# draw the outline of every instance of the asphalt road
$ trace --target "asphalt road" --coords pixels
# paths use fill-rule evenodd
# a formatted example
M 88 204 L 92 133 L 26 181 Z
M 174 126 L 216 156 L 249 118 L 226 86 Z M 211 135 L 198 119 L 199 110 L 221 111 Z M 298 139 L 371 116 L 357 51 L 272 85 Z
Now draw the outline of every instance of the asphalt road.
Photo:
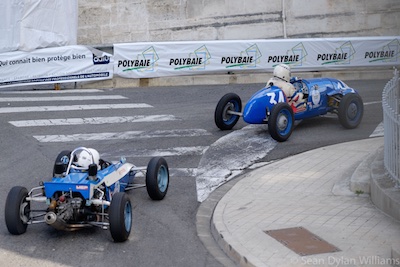
M 197 200 L 196 177 L 200 161 L 205 166 L 203 155 L 219 140 L 229 142 L 229 136 L 248 127 L 242 120 L 230 131 L 222 132 L 215 126 L 213 117 L 215 106 L 221 96 L 228 92 L 236 92 L 245 102 L 262 84 L 241 85 L 141 88 L 90 91 L 54 92 L 25 90 L 21 93 L 1 91 L 0 95 L 1 159 L 0 163 L 2 188 L 0 192 L 0 256 L 0 266 L 158 266 L 222 266 L 208 251 L 197 237 L 195 219 L 199 204 Z M 171 171 L 170 187 L 165 200 L 158 202 L 150 200 L 144 188 L 129 192 L 133 207 L 133 229 L 129 241 L 122 243 L 113 243 L 109 232 L 99 229 L 91 229 L 75 232 L 59 232 L 46 225 L 30 225 L 25 235 L 13 236 L 9 234 L 4 223 L 4 203 L 10 188 L 18 184 L 30 188 L 38 185 L 40 181 L 50 179 L 55 158 L 60 151 L 79 146 L 95 147 L 105 159 L 116 160 L 121 156 L 126 156 L 127 161 L 144 167 L 153 155 L 165 155 Z M 255 132 L 269 142 L 275 142 L 269 151 L 255 162 L 275 160 L 315 148 L 337 143 L 367 138 L 371 135 L 382 120 L 381 95 L 386 81 L 345 81 L 351 86 L 359 90 L 365 105 L 363 122 L 357 129 L 347 130 L 341 127 L 335 114 L 300 122 L 287 142 L 280 143 L 270 140 L 266 127 L 261 125 L 244 132 L 243 140 L 251 141 L 251 133 Z M 148 107 L 134 108 L 104 109 L 70 110 L 72 105 L 127 105 L 141 103 Z M 56 125 L 61 120 L 69 122 L 71 118 L 77 119 L 101 117 L 96 125 L 85 120 L 80 124 Z M 222 158 L 228 153 L 226 146 L 219 146 L 222 150 L 216 152 L 215 157 Z M 26 110 L 26 107 L 41 107 L 44 111 Z M 43 126 L 27 126 L 27 123 L 37 123 L 40 119 Z M 61 99 L 68 96 L 80 99 Z M 58 111 L 50 111 L 51 107 L 57 107 Z M 96 99 L 100 94 L 104 99 Z

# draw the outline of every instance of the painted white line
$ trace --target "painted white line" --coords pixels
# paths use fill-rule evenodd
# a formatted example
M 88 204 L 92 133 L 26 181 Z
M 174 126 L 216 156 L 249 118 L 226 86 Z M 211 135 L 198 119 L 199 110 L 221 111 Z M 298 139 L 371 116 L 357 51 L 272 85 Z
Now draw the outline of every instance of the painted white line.
M 143 103 L 135 103 L 133 104 L 110 104 L 88 105 L 79 105 L 57 106 L 43 106 L 21 107 L 8 107 L 0 108 L 0 113 L 13 113 L 30 112 L 34 112 L 57 111 L 62 111 L 85 110 L 89 110 L 112 109 L 119 109 L 142 108 L 152 108 L 153 106 Z
M 104 158 L 119 159 L 121 154 L 122 155 L 127 158 L 155 157 L 160 156 L 164 157 L 173 156 L 191 156 L 202 155 L 209 146 L 194 146 L 190 147 L 177 147 L 162 149 L 146 150 L 148 149 L 130 149 L 129 151 L 125 150 L 121 150 L 110 153 L 103 153 L 100 155 Z
M 365 105 L 379 104 L 382 104 L 382 101 L 374 101 L 372 102 L 367 102 L 363 104 Z
M 9 123 L 17 127 L 23 127 L 46 126 L 58 126 L 73 125 L 94 124 L 98 125 L 99 124 L 125 123 L 142 122 L 154 122 L 171 121 L 178 120 L 175 116 L 171 115 L 151 115 L 147 116 L 131 116 L 109 117 L 100 117 L 78 118 L 54 119 L 31 120 L 9 121 Z
M 380 137 L 384 136 L 384 125 L 382 121 L 376 128 L 374 131 L 369 137 Z
M 197 168 L 170 168 L 169 171 L 170 176 L 173 177 L 196 177 L 197 173 Z M 136 174 L 135 177 L 139 178 L 143 178 L 144 177 L 143 173 L 140 173 L 140 172 Z
M 196 177 L 197 173 L 197 168 L 171 168 L 170 171 L 170 176 L 175 177 Z
M 273 140 L 264 126 L 256 125 L 249 125 L 241 129 L 234 131 L 220 138 L 207 149 L 199 162 L 196 179 L 197 197 L 199 202 L 204 201 L 209 195 L 213 191 L 218 187 L 242 172 L 242 171 L 267 155 L 277 145 L 277 141 Z
M 180 130 L 162 130 L 149 132 L 141 131 L 114 132 L 108 133 L 99 133 L 83 134 L 61 135 L 44 135 L 32 136 L 40 142 L 65 142 L 103 140 L 117 140 L 132 139 L 153 138 L 176 137 L 194 137 L 198 136 L 211 135 L 210 133 L 203 129 L 184 129 Z
M 103 90 L 95 89 L 70 89 L 54 90 L 41 89 L 37 90 L 32 90 L 12 91 L 0 91 L 0 94 L 25 94 L 23 95 L 30 94 L 54 94 L 73 93 L 71 94 L 80 93 L 95 93 L 104 92 Z
M 9 97 L 1 98 L 0 96 L 0 102 L 24 102 L 55 101 L 77 101 L 98 100 L 111 100 L 122 99 L 126 99 L 128 98 L 120 95 L 93 95 L 91 96 L 63 96 L 41 97 Z

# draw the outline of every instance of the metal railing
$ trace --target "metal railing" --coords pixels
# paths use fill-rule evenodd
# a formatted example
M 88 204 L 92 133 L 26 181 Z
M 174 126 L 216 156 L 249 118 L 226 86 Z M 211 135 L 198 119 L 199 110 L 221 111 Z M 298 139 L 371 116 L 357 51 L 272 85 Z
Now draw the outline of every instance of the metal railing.
M 382 97 L 382 103 L 384 122 L 384 165 L 386 170 L 394 181 L 400 186 L 400 111 L 400 87 L 399 72 L 396 68 L 394 72 L 394 77 L 387 83 L 383 90 Z

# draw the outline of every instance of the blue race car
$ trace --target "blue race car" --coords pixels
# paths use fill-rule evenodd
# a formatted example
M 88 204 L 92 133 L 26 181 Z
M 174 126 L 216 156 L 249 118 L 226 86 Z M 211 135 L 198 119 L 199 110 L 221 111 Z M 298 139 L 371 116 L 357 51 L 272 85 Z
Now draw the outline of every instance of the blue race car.
M 96 157 L 94 151 L 99 155 L 97 151 L 83 147 L 79 147 L 72 151 L 62 151 L 56 158 L 53 171 L 53 178 L 49 181 L 41 182 L 40 186 L 34 188 L 29 191 L 24 187 L 16 186 L 11 189 L 8 195 L 5 206 L 5 220 L 8 230 L 11 234 L 18 235 L 25 233 L 28 225 L 40 223 L 45 223 L 59 230 L 71 231 L 89 227 L 97 226 L 103 229 L 109 229 L 114 242 L 122 242 L 127 240 L 130 234 L 132 225 L 132 206 L 129 198 L 125 191 L 146 186 L 149 197 L 154 200 L 162 200 L 167 193 L 169 182 L 169 169 L 165 159 L 161 157 L 152 158 L 146 167 L 137 167 L 122 158 L 117 162 L 108 162 Z M 76 158 L 84 153 L 90 156 L 84 159 L 89 160 L 88 168 L 83 168 L 76 164 Z M 145 184 L 134 183 L 134 178 L 139 173 L 145 174 Z M 42 207 L 34 209 L 33 205 Z
M 232 129 L 240 117 L 243 117 L 244 121 L 250 124 L 267 124 L 271 137 L 280 142 L 286 141 L 290 136 L 293 130 L 295 120 L 301 120 L 318 116 L 323 115 L 329 112 L 337 114 L 340 122 L 343 127 L 350 129 L 357 127 L 361 122 L 363 115 L 363 103 L 362 99 L 355 89 L 348 87 L 344 82 L 337 79 L 329 78 L 321 78 L 305 79 L 293 78 L 289 81 L 295 86 L 297 92 L 300 92 L 304 95 L 303 104 L 299 106 L 295 106 L 289 103 L 288 99 L 280 88 L 275 86 L 268 86 L 255 93 L 246 104 L 243 111 L 240 97 L 234 93 L 229 93 L 223 96 L 219 101 L 216 107 L 214 117 L 216 126 L 222 130 L 228 130 Z

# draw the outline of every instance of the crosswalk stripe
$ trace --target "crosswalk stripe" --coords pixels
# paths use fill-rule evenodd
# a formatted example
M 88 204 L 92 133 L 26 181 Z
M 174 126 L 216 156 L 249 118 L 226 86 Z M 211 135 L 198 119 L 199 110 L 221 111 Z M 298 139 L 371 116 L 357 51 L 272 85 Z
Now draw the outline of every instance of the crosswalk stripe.
M 93 95 L 91 96 L 63 96 L 41 97 L 0 97 L 0 102 L 28 102 L 49 101 L 79 101 L 98 100 L 113 100 L 122 99 L 126 99 L 128 98 L 120 95 Z
M 191 147 L 175 147 L 163 149 L 155 149 L 151 150 L 145 149 L 130 149 L 128 153 L 125 151 L 119 151 L 108 153 L 102 153 L 101 156 L 105 158 L 118 159 L 122 155 L 127 158 L 150 157 L 154 157 L 163 156 L 161 157 L 176 156 L 198 155 L 202 155 L 209 146 L 193 146 Z
M 108 117 L 100 117 L 78 118 L 54 119 L 29 120 L 9 121 L 9 123 L 17 127 L 47 126 L 59 126 L 72 125 L 95 124 L 95 125 L 102 124 L 121 123 L 144 122 L 152 122 L 173 121 L 179 119 L 172 115 L 153 115 L 143 116 L 137 115 L 139 116 L 130 116 Z
M 374 132 L 368 137 L 379 137 L 384 136 L 384 125 L 382 121 L 375 129 Z
M 177 130 L 161 130 L 149 132 L 141 131 L 114 132 L 108 133 L 75 134 L 69 135 L 40 135 L 32 136 L 40 142 L 62 142 L 85 141 L 114 140 L 133 139 L 153 138 L 174 137 L 194 137 L 208 135 L 212 135 L 204 129 L 179 129 Z
M 95 93 L 104 92 L 103 90 L 95 89 L 73 89 L 53 90 L 47 90 L 43 89 L 41 90 L 32 90 L 12 91 L 0 91 L 0 94 L 24 94 L 22 95 L 31 94 L 56 94 L 71 93 L 75 94 L 78 93 Z
M 169 168 L 169 175 L 173 177 L 196 177 L 197 173 L 197 168 Z M 134 176 L 137 177 L 144 177 L 143 173 L 138 173 Z
M 170 171 L 170 176 L 175 177 L 196 177 L 197 173 L 197 168 L 171 168 Z
M 0 113 L 12 113 L 31 112 L 35 112 L 56 111 L 63 111 L 84 110 L 88 110 L 111 109 L 119 109 L 142 108 L 152 108 L 153 106 L 143 103 L 135 103 L 131 104 L 110 104 L 88 105 L 79 105 L 57 106 L 43 106 L 21 107 L 6 107 L 0 108 Z

